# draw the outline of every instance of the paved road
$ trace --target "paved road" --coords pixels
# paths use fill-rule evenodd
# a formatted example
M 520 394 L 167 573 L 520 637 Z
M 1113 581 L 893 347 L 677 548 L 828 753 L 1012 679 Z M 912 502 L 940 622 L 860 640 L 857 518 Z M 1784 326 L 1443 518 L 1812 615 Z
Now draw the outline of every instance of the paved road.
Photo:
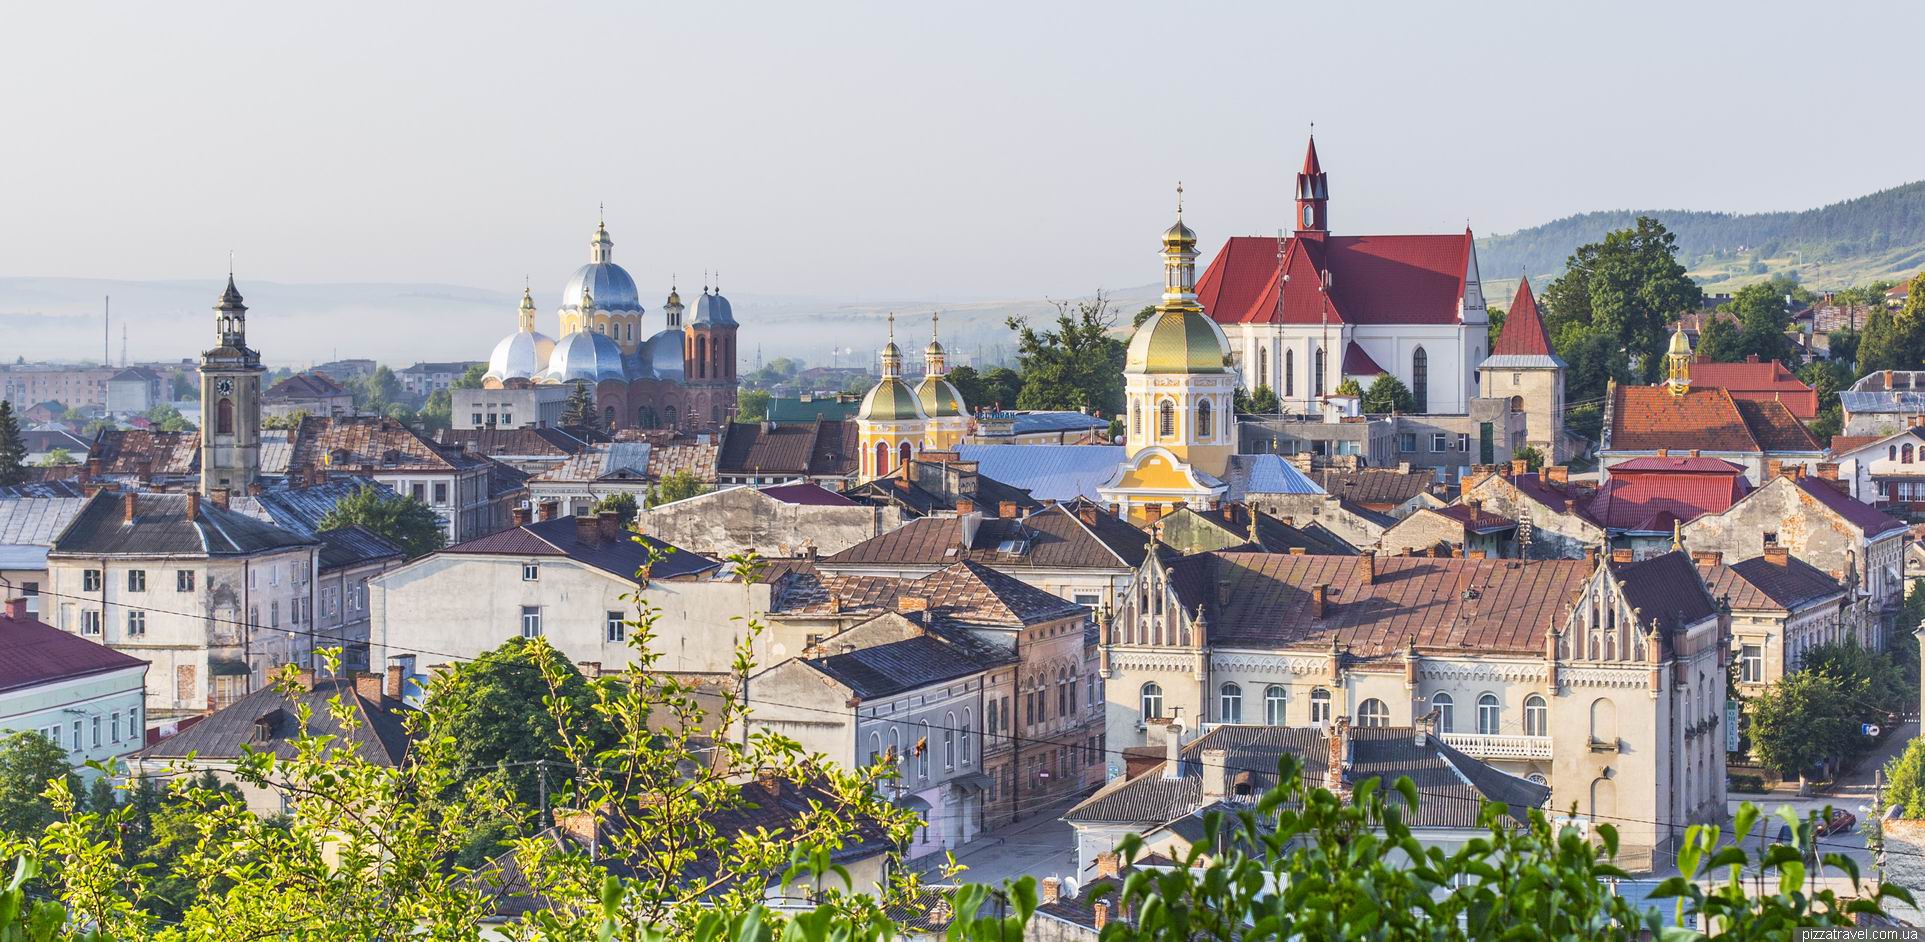
M 969 868 L 955 879 L 980 884 L 999 885 L 1005 880 L 1031 874 L 1039 879 L 1052 875 L 1069 876 L 1074 864 L 1074 831 L 1060 816 L 1078 800 L 1079 796 L 1036 810 L 1026 819 L 985 834 L 959 849 L 955 855 L 957 862 Z M 928 879 L 934 879 L 944 860 L 940 854 L 915 862 Z

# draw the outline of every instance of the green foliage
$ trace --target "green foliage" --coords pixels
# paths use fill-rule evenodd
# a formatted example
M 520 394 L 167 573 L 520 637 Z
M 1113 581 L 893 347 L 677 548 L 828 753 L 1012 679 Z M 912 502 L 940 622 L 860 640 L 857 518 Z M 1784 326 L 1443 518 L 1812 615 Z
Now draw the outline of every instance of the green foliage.
M 971 410 L 995 408 L 1013 408 L 1021 392 L 1022 379 L 1014 370 L 1002 367 L 994 368 L 980 373 L 970 366 L 959 366 L 950 370 L 948 378 L 962 396 L 965 403 Z
M 56 447 L 44 454 L 38 465 L 42 467 L 57 467 L 74 465 L 79 463 L 66 448 Z
M 690 470 L 677 470 L 669 473 L 650 486 L 645 498 L 645 507 L 651 508 L 706 493 L 710 488 Z
M 570 789 L 575 769 L 563 747 L 563 736 L 543 702 L 552 695 L 583 703 L 590 697 L 590 684 L 568 659 L 557 654 L 545 638 L 515 638 L 469 662 L 437 688 L 430 707 L 439 718 L 441 731 L 454 738 L 453 758 L 462 765 L 483 770 L 497 769 L 511 794 L 524 806 L 540 808 L 544 795 L 561 795 Z M 591 725 L 575 732 L 597 752 L 614 742 L 614 730 L 606 722 L 593 718 Z
M 1388 413 L 1409 413 L 1413 407 L 1412 395 L 1407 387 L 1394 375 L 1386 373 L 1378 376 L 1362 395 L 1362 408 L 1365 413 L 1373 414 Z
M 603 496 L 594 503 L 592 510 L 598 514 L 610 511 L 616 512 L 624 527 L 634 523 L 638 510 L 637 500 L 632 492 L 622 491 Z
M 1749 720 L 1747 735 L 1758 760 L 1783 776 L 1803 778 L 1819 765 L 1847 754 L 1861 737 L 1858 717 L 1846 682 L 1829 674 L 1807 670 L 1789 674 L 1746 703 Z
M 1017 408 L 1040 410 L 1088 410 L 1113 417 L 1124 409 L 1123 369 L 1127 346 L 1109 333 L 1116 319 L 1113 307 L 1100 291 L 1091 300 L 1074 304 L 1059 302 L 1055 329 L 1038 332 L 1021 319 L 1011 318 L 1007 325 L 1018 333 L 1019 362 L 1022 373 L 1021 390 L 1014 401 Z
M 1362 397 L 1363 393 L 1362 387 L 1354 377 L 1346 377 L 1336 386 L 1335 395 L 1353 397 Z
M 1861 331 L 1851 327 L 1845 327 L 1827 333 L 1827 348 L 1830 361 L 1839 365 L 1848 374 L 1857 375 L 1854 367 L 1861 338 Z
M 1855 639 L 1848 638 L 1844 641 L 1818 645 L 1808 650 L 1803 657 L 1804 670 L 1833 677 L 1841 683 L 1853 708 L 1849 714 L 1859 723 L 1888 723 L 1892 717 L 1910 711 L 1918 702 L 1917 675 L 1907 676 L 1904 667 L 1889 654 L 1861 646 Z M 1870 744 L 1860 735 L 1854 739 L 1861 746 L 1849 752 L 1861 751 Z
M 1698 357 L 1715 362 L 1736 362 L 1743 360 L 1745 345 L 1741 329 L 1734 321 L 1721 317 L 1709 317 L 1702 322 L 1694 352 Z
M 296 411 L 279 415 L 263 417 L 262 428 L 269 430 L 297 430 L 301 421 L 309 415 L 305 410 L 294 410 Z
M 389 405 L 397 401 L 402 393 L 400 382 L 391 369 L 385 365 L 380 365 L 371 373 L 348 382 L 344 384 L 351 394 L 357 410 L 373 413 L 385 413 Z
M 1903 751 L 1885 766 L 1886 789 L 1884 795 L 1887 806 L 1901 809 L 1902 816 L 1909 819 L 1925 818 L 1925 736 L 1911 739 Z
M 1904 306 L 1897 311 L 1877 310 L 1868 318 L 1857 351 L 1857 367 L 1861 375 L 1884 369 L 1915 370 L 1925 361 L 1925 272 L 1911 280 L 1909 293 Z
M 1583 323 L 1572 322 L 1565 324 L 1552 334 L 1554 345 L 1567 364 L 1566 377 L 1566 403 L 1593 403 L 1603 399 L 1610 381 L 1626 382 L 1631 379 L 1627 354 L 1618 339 L 1606 331 L 1595 329 Z M 1600 439 L 1596 433 L 1578 430 L 1594 440 Z M 1567 415 L 1567 426 L 1577 418 Z
M 1540 471 L 1545 463 L 1545 455 L 1538 449 L 1531 446 L 1524 446 L 1513 451 L 1512 458 L 1525 460 L 1529 471 L 1534 472 Z
M 172 374 L 170 384 L 170 398 L 177 400 L 199 400 L 199 386 L 194 374 L 184 370 Z
M 1498 340 L 1501 336 L 1503 325 L 1507 318 L 1507 313 L 1505 309 L 1496 307 L 1487 307 L 1487 342 L 1484 350 L 1494 350 Z
M 9 401 L 0 399 L 0 487 L 18 484 L 25 480 L 27 474 L 25 461 L 27 450 L 18 420 Z
M 185 418 L 173 405 L 166 403 L 155 404 L 144 415 L 153 425 L 156 430 L 164 432 L 179 432 L 195 430 L 196 426 Z
M 1739 345 L 1741 355 L 1733 359 L 1741 359 L 1745 356 L 1756 356 L 1761 360 L 1776 360 L 1788 364 L 1794 363 L 1794 352 L 1791 341 L 1786 332 L 1789 322 L 1788 297 L 1796 299 L 1801 294 L 1809 298 L 1809 292 L 1788 279 L 1775 278 L 1769 281 L 1749 285 L 1736 292 L 1730 301 L 1719 308 L 1738 316 L 1741 326 Z
M 576 381 L 565 404 L 561 419 L 561 426 L 581 429 L 591 432 L 601 431 L 601 417 L 596 407 L 588 384 L 584 381 Z
M 1606 349 L 1589 351 L 1591 358 L 1605 351 L 1619 355 L 1610 365 L 1638 362 L 1645 379 L 1655 377 L 1661 367 L 1670 324 L 1678 314 L 1697 308 L 1703 294 L 1677 261 L 1676 238 L 1654 219 L 1640 216 L 1631 228 L 1612 231 L 1601 241 L 1580 246 L 1567 260 L 1565 272 L 1550 284 L 1544 295 L 1546 326 L 1567 362 L 1573 364 L 1574 347 L 1604 344 Z M 1572 401 L 1603 393 L 1602 381 L 1592 390 L 1588 382 L 1573 390 L 1572 378 L 1567 376 L 1567 390 Z
M 114 421 L 104 417 L 91 419 L 83 428 L 81 437 L 90 443 L 96 440 L 100 432 L 119 429 L 119 425 Z
M 1132 330 L 1140 328 L 1143 324 L 1157 313 L 1157 309 L 1155 305 L 1146 305 L 1133 315 L 1132 320 Z
M 452 382 L 449 389 L 477 389 L 482 388 L 487 369 L 487 364 L 477 363 L 470 366 L 463 375 Z
M 772 397 L 769 392 L 758 390 L 746 390 L 739 393 L 737 420 L 745 422 L 759 422 L 767 418 L 769 407 Z
M 452 395 L 449 389 L 438 389 L 430 393 L 422 407 L 416 414 L 416 424 L 421 431 L 431 436 L 452 427 Z
M 1238 414 L 1275 414 L 1281 412 L 1280 402 L 1274 391 L 1265 384 L 1260 384 L 1253 390 L 1247 391 L 1239 386 L 1234 393 L 1234 408 Z
M 29 838 L 41 832 L 56 819 L 55 807 L 43 795 L 51 782 L 73 780 L 68 754 L 39 732 L 15 732 L 0 739 L 0 842 Z
M 338 502 L 320 521 L 320 530 L 335 529 L 357 524 L 366 527 L 401 547 L 411 560 L 446 546 L 446 536 L 441 522 L 430 508 L 409 496 L 398 494 L 373 486 L 364 486 Z

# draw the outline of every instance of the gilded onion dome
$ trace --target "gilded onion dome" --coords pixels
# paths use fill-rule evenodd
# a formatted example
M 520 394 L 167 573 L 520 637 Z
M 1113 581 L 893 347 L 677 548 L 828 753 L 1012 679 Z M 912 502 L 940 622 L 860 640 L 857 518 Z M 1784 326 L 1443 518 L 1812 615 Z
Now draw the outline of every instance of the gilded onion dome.
M 1158 311 L 1137 330 L 1127 349 L 1125 371 L 1136 373 L 1219 373 L 1224 371 L 1229 349 L 1228 341 L 1220 327 L 1202 311 L 1180 310 Z
M 893 313 L 889 317 L 889 339 L 881 351 L 881 379 L 864 397 L 857 412 L 857 419 L 873 421 L 919 421 L 928 418 L 917 396 L 901 379 L 901 353 L 893 338 Z
M 556 344 L 553 339 L 535 330 L 535 305 L 529 290 L 525 288 L 518 314 L 519 318 L 517 331 L 502 339 L 495 347 L 490 357 L 488 371 L 483 378 L 503 382 L 517 379 L 532 380 L 546 369 Z
M 919 403 L 924 413 L 931 418 L 955 417 L 965 415 L 966 411 L 960 391 L 944 377 L 926 374 L 918 385 L 916 391 Z

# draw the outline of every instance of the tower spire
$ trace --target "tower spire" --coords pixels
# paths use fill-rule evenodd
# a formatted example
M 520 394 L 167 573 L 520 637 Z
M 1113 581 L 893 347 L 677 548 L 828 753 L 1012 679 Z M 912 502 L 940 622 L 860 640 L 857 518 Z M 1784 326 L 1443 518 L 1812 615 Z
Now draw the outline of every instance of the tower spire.
M 1327 176 L 1321 167 L 1315 144 L 1313 123 L 1302 168 L 1297 176 L 1296 216 L 1295 225 L 1298 232 L 1322 233 L 1328 230 L 1327 207 L 1328 196 Z
M 891 311 L 887 316 L 887 341 L 881 352 L 880 358 L 882 375 L 884 379 L 899 378 L 901 374 L 901 353 L 894 340 L 894 326 L 895 316 Z

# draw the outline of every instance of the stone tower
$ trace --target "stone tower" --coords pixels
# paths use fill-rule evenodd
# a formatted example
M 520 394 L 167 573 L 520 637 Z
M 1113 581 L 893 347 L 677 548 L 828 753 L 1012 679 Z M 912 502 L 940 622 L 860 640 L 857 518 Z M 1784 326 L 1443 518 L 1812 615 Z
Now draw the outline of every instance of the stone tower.
M 1563 430 L 1566 364 L 1553 350 L 1526 276 L 1522 280 L 1491 354 L 1478 367 L 1480 397 L 1510 400 L 1512 413 L 1520 413 L 1525 417 L 1526 444 L 1538 450 L 1549 464 L 1561 463 L 1566 459 Z
M 217 306 L 217 345 L 203 353 L 200 362 L 201 492 L 208 495 L 219 489 L 242 493 L 258 479 L 260 466 L 261 382 L 264 371 L 258 352 L 247 346 L 245 334 L 245 306 L 231 276 Z

